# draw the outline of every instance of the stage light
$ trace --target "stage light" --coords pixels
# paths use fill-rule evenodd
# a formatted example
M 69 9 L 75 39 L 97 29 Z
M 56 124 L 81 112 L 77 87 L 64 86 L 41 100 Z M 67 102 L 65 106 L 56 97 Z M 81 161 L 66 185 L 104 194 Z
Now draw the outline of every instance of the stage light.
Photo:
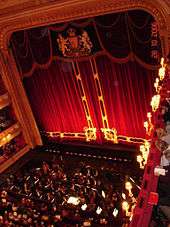
M 122 194 L 122 198 L 125 199 L 126 199 L 126 196 L 123 192 Z
M 164 58 L 161 58 L 161 68 L 159 68 L 159 76 L 161 81 L 164 79 L 165 75 L 166 65 L 164 63 Z
M 80 203 L 80 199 L 77 197 L 70 196 L 67 202 L 69 204 L 78 205 Z
M 87 208 L 87 205 L 85 204 L 84 203 L 81 207 L 81 208 L 84 212 Z
M 102 197 L 105 198 L 105 193 L 102 189 Z
M 156 96 L 155 94 L 152 98 L 151 103 L 150 103 L 152 107 L 152 111 L 154 112 L 158 109 L 160 102 L 160 96 L 158 93 Z
M 119 211 L 117 211 L 119 210 L 115 208 L 113 212 L 113 216 L 116 217 L 117 217 Z
M 102 212 L 102 208 L 98 207 L 97 208 L 96 212 L 98 215 Z

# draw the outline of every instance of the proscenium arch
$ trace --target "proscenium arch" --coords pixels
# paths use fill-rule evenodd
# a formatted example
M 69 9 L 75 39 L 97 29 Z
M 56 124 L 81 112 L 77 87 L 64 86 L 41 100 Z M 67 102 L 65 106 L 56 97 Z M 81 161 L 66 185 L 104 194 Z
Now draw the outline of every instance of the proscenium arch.
M 148 3 L 148 0 L 70 0 L 64 3 L 57 2 L 48 6 L 37 7 L 35 10 L 28 10 L 24 12 L 18 12 L 17 14 L 8 16 L 1 18 L 0 23 L 0 59 L 1 65 L 2 77 L 9 93 L 11 97 L 15 100 L 14 107 L 16 106 L 19 114 L 18 115 L 20 121 L 24 126 L 28 136 L 27 140 L 32 147 L 41 144 L 41 137 L 37 126 L 27 97 L 22 83 L 16 63 L 9 44 L 12 33 L 18 31 L 28 29 L 34 27 L 46 26 L 46 25 L 78 20 L 79 19 L 87 18 L 106 14 L 122 12 L 132 10 L 141 10 L 146 11 L 154 17 L 158 24 L 161 37 L 163 53 L 164 57 L 168 52 L 168 37 L 167 39 L 168 30 L 166 22 L 168 15 L 159 3 Z M 25 121 L 22 119 L 26 119 Z
M 13 32 L 30 28 L 35 27 L 45 26 L 49 24 L 53 24 L 81 19 L 110 13 L 114 13 L 132 10 L 143 10 L 149 13 L 154 17 L 158 24 L 162 43 L 163 55 L 166 55 L 168 51 L 168 26 L 166 22 L 168 15 L 166 11 L 162 6 L 159 1 L 153 3 L 146 0 L 110 0 L 79 0 L 81 1 L 70 0 L 70 2 L 49 4 L 49 6 L 45 6 L 39 7 L 35 10 L 26 11 L 25 13 L 19 13 L 9 18 L 5 18 L 4 21 L 0 22 L 0 50 L 8 50 L 10 38 Z

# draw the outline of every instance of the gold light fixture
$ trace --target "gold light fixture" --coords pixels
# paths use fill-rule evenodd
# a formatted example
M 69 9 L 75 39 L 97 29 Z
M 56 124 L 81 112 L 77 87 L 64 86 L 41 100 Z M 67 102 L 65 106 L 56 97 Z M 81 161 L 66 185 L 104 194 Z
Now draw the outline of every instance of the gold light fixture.
M 154 85 L 156 92 L 159 93 L 161 88 L 161 86 L 159 84 L 160 81 L 159 78 L 156 78 Z
M 150 136 L 153 129 L 153 126 L 151 118 L 152 118 L 152 114 L 149 112 L 148 111 L 147 116 L 148 120 L 144 122 L 144 126 L 146 131 L 146 134 Z
M 158 93 L 156 96 L 155 94 L 152 98 L 151 103 L 150 103 L 152 107 L 152 111 L 155 112 L 156 112 L 157 108 L 158 109 L 160 102 L 160 96 Z
M 137 162 L 139 162 L 141 170 L 142 169 L 143 169 L 147 162 L 148 157 L 150 149 L 150 143 L 148 141 L 144 141 L 146 142 L 142 145 L 140 145 L 140 150 L 141 154 L 137 156 Z
M 164 63 L 164 58 L 161 58 L 161 64 L 160 62 L 161 66 L 159 69 L 159 77 L 161 81 L 164 79 L 165 75 L 166 65 Z

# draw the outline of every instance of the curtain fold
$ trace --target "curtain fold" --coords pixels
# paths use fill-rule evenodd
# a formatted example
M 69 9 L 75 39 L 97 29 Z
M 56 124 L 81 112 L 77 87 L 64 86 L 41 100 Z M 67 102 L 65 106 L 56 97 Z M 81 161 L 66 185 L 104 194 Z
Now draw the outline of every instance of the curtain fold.
M 77 21 L 51 25 L 44 27 L 31 29 L 24 31 L 19 31 L 13 34 L 10 43 L 13 53 L 27 93 L 30 101 L 31 106 L 39 128 L 44 131 L 59 132 L 84 132 L 84 127 L 88 127 L 85 105 L 83 105 L 80 88 L 77 84 L 76 77 L 72 68 L 72 61 L 78 62 L 81 78 L 88 104 L 91 118 L 94 126 L 97 130 L 97 136 L 98 142 L 103 140 L 103 134 L 100 132 L 103 127 L 102 116 L 92 68 L 90 61 L 94 58 L 96 62 L 99 79 L 102 90 L 108 123 L 110 128 L 116 128 L 118 135 L 145 138 L 145 132 L 143 124 L 147 117 L 147 113 L 150 109 L 150 100 L 154 93 L 153 86 L 159 65 L 151 60 L 151 24 L 155 19 L 149 14 L 141 10 L 134 10 L 134 11 L 105 15 Z M 158 34 L 158 50 L 161 56 L 160 39 Z M 68 32 L 71 27 L 72 33 Z
M 155 72 L 144 69 L 137 62 L 130 62 L 123 64 L 115 64 L 105 55 L 96 57 L 96 62 L 99 75 L 100 84 L 102 89 L 109 127 L 112 128 L 116 128 L 118 135 L 128 136 L 141 138 L 145 138 L 145 132 L 143 124 L 147 117 L 147 113 L 150 109 L 150 101 L 154 91 L 153 86 L 155 78 Z M 71 62 L 53 61 L 49 69 L 43 70 L 37 70 L 32 77 L 26 78 L 24 79 L 24 83 L 35 117 L 40 129 L 45 131 L 70 132 L 83 132 L 85 127 L 88 125 L 84 109 L 74 73 L 73 74 Z M 78 63 L 79 65 L 80 73 L 90 111 L 90 115 L 92 119 L 94 126 L 97 129 L 98 141 L 102 139 L 101 128 L 103 128 L 101 113 L 93 75 L 91 65 L 89 61 L 82 61 Z
M 48 70 L 37 70 L 31 78 L 25 78 L 24 83 L 35 117 L 40 128 L 47 131 L 76 132 L 82 132 L 83 128 L 88 125 L 87 124 L 84 112 L 82 105 L 80 95 L 76 83 L 75 77 L 72 71 L 71 63 L 64 63 L 60 61 L 57 61 L 52 63 Z
M 150 110 L 150 100 L 154 92 L 153 88 L 153 84 L 155 79 L 155 73 L 152 71 L 148 71 L 143 68 L 135 62 L 129 62 L 125 64 L 116 64 L 112 62 L 109 58 L 105 56 L 101 56 L 96 58 L 97 65 L 102 86 L 109 124 L 111 128 L 116 128 L 119 135 L 123 135 L 140 137 L 144 138 L 145 132 L 143 124 L 146 119 L 147 112 Z

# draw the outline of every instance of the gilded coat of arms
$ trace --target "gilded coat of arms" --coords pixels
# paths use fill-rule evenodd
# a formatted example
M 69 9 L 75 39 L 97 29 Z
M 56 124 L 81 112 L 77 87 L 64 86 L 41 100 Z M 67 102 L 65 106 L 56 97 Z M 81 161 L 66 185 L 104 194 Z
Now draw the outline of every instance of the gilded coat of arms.
M 67 37 L 63 37 L 61 33 L 58 36 L 57 40 L 59 48 L 59 49 L 65 57 L 73 57 L 88 56 L 91 52 L 91 50 L 93 46 L 88 34 L 84 29 L 81 34 L 82 35 L 76 35 L 76 30 L 73 28 L 69 28 L 67 31 Z

